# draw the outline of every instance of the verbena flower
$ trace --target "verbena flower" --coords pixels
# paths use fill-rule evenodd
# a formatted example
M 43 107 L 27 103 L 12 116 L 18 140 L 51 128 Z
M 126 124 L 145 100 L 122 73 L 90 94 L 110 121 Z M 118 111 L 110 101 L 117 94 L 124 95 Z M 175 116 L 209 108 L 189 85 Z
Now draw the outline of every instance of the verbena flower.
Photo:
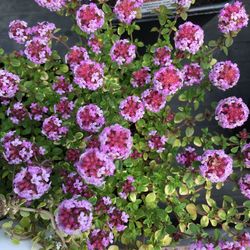
M 158 66 L 167 66 L 171 64 L 172 63 L 171 54 L 171 49 L 167 46 L 163 46 L 165 47 L 156 48 L 154 55 L 154 64 Z
M 189 167 L 193 165 L 191 164 L 195 161 L 198 161 L 200 158 L 197 153 L 195 149 L 196 148 L 190 147 L 186 147 L 188 148 L 185 148 L 183 152 L 178 154 L 177 153 L 176 160 L 179 164 L 185 165 L 183 166 Z
M 22 20 L 14 20 L 10 22 L 9 27 L 9 38 L 14 40 L 18 43 L 20 44 L 24 44 L 27 41 L 28 37 L 27 30 L 28 26 L 27 22 L 26 22 Z
M 65 7 L 67 0 L 35 0 L 36 3 L 42 7 L 46 8 L 53 12 L 58 11 L 59 11 L 64 7 Z
M 108 220 L 108 224 L 111 229 L 115 229 L 119 232 L 120 232 L 124 231 L 127 227 L 126 225 L 128 221 L 129 217 L 129 215 L 115 207 L 111 207 L 108 212 L 109 219 Z
M 73 68 L 81 63 L 81 62 L 89 59 L 89 56 L 87 51 L 84 47 L 74 46 L 72 47 L 71 47 L 67 54 L 65 56 L 65 62 L 70 65 L 71 69 L 75 69 Z
M 242 154 L 243 152 L 245 166 L 248 168 L 250 168 L 250 143 L 246 144 L 245 144 L 242 149 Z
M 149 148 L 156 151 L 158 153 L 162 153 L 165 149 L 165 145 L 167 141 L 167 138 L 165 136 L 161 136 L 156 130 L 153 130 L 149 132 L 149 136 L 148 143 Z
M 112 243 L 113 243 L 113 239 L 114 237 L 112 232 L 107 231 L 99 229 L 94 229 L 94 230 L 90 232 L 87 242 L 88 250 L 103 250 L 107 249 L 108 246 Z
M 93 34 L 89 37 L 88 41 L 88 45 L 95 54 L 99 54 L 103 51 L 101 51 L 103 46 L 103 42 L 94 35 Z
M 119 196 L 123 199 L 127 199 L 127 198 L 129 194 L 130 193 L 135 191 L 135 187 L 133 185 L 134 181 L 135 181 L 133 176 L 128 176 L 122 185 L 121 192 L 119 192 Z
M 182 71 L 184 80 L 184 85 L 189 86 L 197 85 L 201 83 L 201 82 L 204 78 L 204 73 L 201 67 L 198 63 L 192 63 L 184 66 Z
M 201 157 L 201 159 L 200 172 L 203 177 L 208 179 L 212 182 L 216 183 L 219 182 L 224 182 L 233 172 L 233 159 L 222 150 L 206 150 Z
M 16 104 L 15 102 L 11 108 L 10 106 L 6 112 L 7 116 L 9 116 L 10 120 L 15 124 L 19 124 L 21 122 L 25 120 L 25 118 L 29 117 L 28 111 L 27 111 L 25 107 L 21 102 L 17 102 Z
M 52 87 L 53 90 L 60 95 L 68 94 L 69 93 L 73 91 L 73 85 L 68 82 L 65 78 L 64 76 L 59 76 L 53 84 Z
M 13 189 L 16 194 L 21 198 L 25 199 L 28 201 L 38 199 L 46 193 L 50 188 L 51 184 L 50 179 L 51 169 L 40 166 L 35 165 L 31 165 L 29 166 L 21 169 L 21 171 L 16 174 L 13 181 Z
M 243 195 L 249 199 L 250 199 L 250 174 L 248 174 L 244 175 L 244 176 L 240 178 L 239 183 L 240 190 Z
M 48 108 L 37 103 L 31 103 L 30 107 L 29 107 L 30 109 L 29 114 L 30 118 L 36 121 L 41 121 L 43 118 L 45 113 L 46 114 L 48 112 Z
M 132 73 L 131 83 L 134 88 L 141 87 L 145 86 L 145 85 L 150 83 L 151 79 L 150 68 L 148 67 L 142 67 L 142 68 Z
M 59 103 L 55 104 L 54 107 L 54 111 L 55 113 L 60 115 L 63 119 L 69 119 L 71 116 L 73 110 L 75 106 L 74 102 L 73 101 L 69 101 L 67 97 L 61 97 Z
M 227 97 L 229 98 L 223 99 L 218 103 L 218 104 L 215 111 L 215 119 L 218 120 L 219 125 L 223 128 L 225 128 L 232 129 L 236 127 L 241 126 L 247 121 L 249 114 L 249 110 L 247 106 L 243 101 L 241 98 L 231 97 Z

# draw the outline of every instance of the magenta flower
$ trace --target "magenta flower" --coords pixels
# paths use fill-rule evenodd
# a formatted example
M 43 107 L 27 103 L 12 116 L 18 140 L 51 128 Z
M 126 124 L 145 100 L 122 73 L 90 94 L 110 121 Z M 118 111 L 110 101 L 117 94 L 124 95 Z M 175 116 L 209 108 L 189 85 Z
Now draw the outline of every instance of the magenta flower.
M 84 47 L 74 46 L 72 47 L 71 47 L 69 51 L 65 56 L 65 62 L 70 65 L 71 69 L 75 69 L 73 68 L 81 63 L 81 62 L 89 59 L 89 56 L 87 51 Z
M 143 5 L 143 0 L 118 0 L 114 8 L 114 12 L 119 20 L 124 23 L 129 24 L 136 18 L 137 12 L 139 8 Z
M 110 54 L 112 61 L 116 62 L 119 65 L 129 64 L 135 59 L 136 55 L 136 46 L 130 43 L 129 40 L 125 39 L 121 40 L 119 40 L 115 42 L 111 49 Z
M 192 4 L 192 0 L 174 0 L 174 4 L 175 3 L 181 7 L 186 9 L 190 8 L 191 4 Z
M 233 172 L 233 159 L 222 150 L 206 150 L 201 157 L 200 174 L 205 178 L 209 179 L 209 180 L 214 183 L 221 182 L 227 181 L 226 180 Z
M 90 104 L 85 106 L 79 108 L 79 109 L 76 116 L 76 121 L 80 128 L 85 131 L 94 133 L 99 131 L 101 127 L 105 124 L 105 118 L 103 112 L 97 105 L 94 104 Z
M 180 70 L 175 67 L 176 66 L 170 65 L 169 66 L 160 68 L 159 70 L 155 72 L 153 81 L 155 89 L 159 91 L 165 93 L 163 94 L 168 95 L 175 94 L 183 85 L 183 76 Z
M 249 114 L 249 110 L 246 104 L 245 104 L 241 98 L 232 97 L 228 97 L 228 98 L 221 100 L 218 104 L 215 111 L 215 119 L 218 120 L 219 125 L 223 128 L 225 128 L 232 129 L 236 127 L 241 126 L 247 121 Z
M 189 250 L 215 250 L 215 246 L 211 243 L 204 243 L 200 240 L 198 241 L 197 242 L 190 245 L 188 249 Z
M 63 95 L 69 93 L 73 91 L 73 87 L 72 84 L 68 83 L 65 78 L 64 76 L 61 76 L 57 77 L 57 79 L 55 83 L 53 83 L 52 87 L 54 91 L 60 95 Z
M 154 150 L 158 153 L 162 153 L 165 149 L 165 145 L 167 141 L 167 138 L 164 136 L 159 135 L 157 131 L 153 130 L 149 132 L 149 136 L 148 145 L 150 149 Z
M 119 196 L 123 199 L 127 199 L 127 198 L 129 194 L 130 193 L 135 191 L 135 187 L 133 185 L 134 181 L 135 181 L 133 176 L 128 176 L 126 180 L 123 184 L 121 190 L 121 192 L 119 192 Z
M 231 61 L 227 61 L 223 62 L 219 62 L 215 64 L 213 68 L 210 72 L 209 74 L 209 78 L 213 85 L 220 89 L 224 91 L 233 87 L 238 83 L 240 76 L 240 72 L 238 67 L 236 63 L 232 63 Z
M 158 113 L 156 112 L 158 112 L 165 107 L 166 101 L 166 95 L 161 92 L 158 91 L 154 89 L 147 89 L 142 93 L 141 98 L 146 109 L 152 112 Z
M 76 235 L 84 232 L 89 230 L 91 227 L 93 218 L 92 213 L 92 207 L 91 203 L 85 200 L 80 200 L 76 199 L 79 197 L 75 197 L 70 199 L 62 201 L 58 208 L 58 211 L 55 217 L 56 222 L 59 229 L 65 233 L 69 235 Z
M 79 160 L 80 154 L 80 150 L 76 149 L 71 149 L 73 148 L 69 149 L 66 151 L 66 160 L 70 162 L 74 163 Z
M 180 153 L 176 156 L 176 160 L 178 163 L 183 165 L 187 167 L 191 167 L 193 162 L 195 161 L 199 161 L 200 159 L 200 158 L 196 152 L 195 148 L 190 147 L 186 147 L 188 148 L 185 148 L 184 152 Z
M 112 199 L 111 201 L 110 197 L 103 197 L 99 199 L 96 204 L 94 210 L 95 208 L 95 212 L 99 215 L 107 214 L 112 204 Z
M 130 96 L 120 102 L 120 106 L 119 107 L 121 116 L 126 120 L 130 122 L 135 123 L 143 117 L 144 113 L 144 106 L 139 97 L 135 96 Z
M 51 48 L 49 47 L 47 42 L 46 39 L 38 38 L 40 37 L 34 37 L 33 39 L 26 42 L 25 44 L 25 48 L 24 53 L 29 60 L 36 64 L 44 64 L 52 54 Z
M 245 166 L 248 168 L 250 168 L 250 143 L 246 144 L 245 144 L 242 149 L 242 154 L 243 152 Z
M 95 230 L 91 231 L 87 241 L 88 250 L 103 250 L 107 249 L 109 245 L 113 243 L 113 239 L 114 237 L 112 232 L 109 232 L 104 230 L 98 229 L 93 229 Z
M 0 69 L 0 98 L 13 98 L 16 94 L 19 89 L 20 80 L 19 76 L 16 75 L 11 73 L 6 70 L 4 70 Z
M 93 34 L 89 37 L 88 41 L 88 45 L 95 54 L 100 54 L 101 52 L 102 46 L 103 48 L 103 44 L 101 40 L 102 39 L 99 39 Z
M 99 187 L 105 184 L 104 180 L 106 176 L 111 176 L 113 175 L 115 170 L 115 166 L 112 160 L 108 158 L 108 156 L 97 149 L 88 149 L 81 155 L 79 160 L 75 165 L 79 174 L 84 180 L 86 183 L 94 185 Z
M 61 139 L 61 138 L 67 134 L 68 130 L 68 128 L 62 125 L 62 121 L 57 117 L 54 115 L 53 115 L 48 118 L 45 119 L 42 126 L 42 134 L 43 134 L 50 140 L 56 141 Z
M 204 42 L 204 32 L 200 26 L 196 25 L 191 22 L 185 22 L 185 23 L 179 26 L 179 30 L 176 33 L 174 38 L 175 42 L 175 46 L 177 50 L 178 49 L 182 51 L 186 51 L 192 54 L 196 54 L 197 53 Z
M 16 194 L 21 198 L 25 199 L 28 201 L 38 199 L 46 193 L 50 188 L 51 184 L 50 179 L 51 169 L 42 167 L 42 166 L 31 165 L 25 168 L 21 168 L 23 169 L 15 175 L 13 182 L 13 189 Z
M 242 248 L 242 247 L 239 242 L 236 241 L 232 242 L 228 242 L 230 241 L 223 242 L 221 241 L 218 246 L 219 246 L 219 249 L 224 250 L 245 250 L 245 248 Z
M 184 79 L 184 85 L 189 86 L 197 85 L 201 83 L 201 82 L 204 78 L 204 76 L 205 76 L 203 71 L 199 64 L 195 63 L 190 63 L 192 64 L 185 65 L 182 71 Z
M 96 90 L 102 86 L 104 82 L 104 64 L 101 64 L 91 60 L 86 60 L 84 61 L 83 61 L 78 65 L 74 67 L 74 80 L 77 85 L 81 88 L 86 88 L 93 91 Z
M 67 97 L 61 97 L 59 103 L 55 104 L 54 107 L 54 111 L 55 113 L 60 115 L 63 119 L 69 119 L 71 116 L 73 110 L 75 106 L 74 102 L 73 101 L 69 101 Z
M 151 79 L 150 68 L 146 67 L 142 67 L 142 68 L 132 73 L 131 83 L 134 88 L 141 87 L 145 86 L 145 85 L 150 83 Z
M 59 11 L 64 7 L 65 7 L 67 0 L 35 0 L 36 3 L 42 7 L 46 8 L 53 12 Z
M 250 199 L 250 174 L 246 174 L 246 175 L 240 178 L 239 183 L 240 190 L 243 195 L 249 199 Z
M 105 128 L 99 136 L 100 146 L 101 151 L 105 153 L 110 157 L 114 159 L 127 159 L 131 153 L 131 151 L 133 144 L 133 139 L 131 135 L 131 131 L 129 129 L 125 128 L 118 124 L 115 124 Z
M 9 38 L 14 40 L 18 43 L 20 44 L 24 44 L 28 39 L 28 37 L 27 30 L 28 26 L 27 22 L 20 20 L 13 20 L 9 25 Z
M 12 107 L 9 107 L 7 111 L 6 110 L 7 117 L 8 115 L 13 124 L 18 124 L 23 121 L 25 120 L 25 118 L 29 117 L 29 116 L 28 112 L 24 106 L 21 102 L 16 102 L 18 103 L 14 103 Z
M 104 23 L 104 12 L 100 9 L 99 9 L 95 3 L 91 3 L 87 5 L 87 4 L 82 5 L 80 9 L 77 11 L 76 16 L 76 20 L 78 25 L 82 31 L 88 34 L 93 33 L 99 29 L 101 29 Z
M 163 46 L 165 47 L 156 48 L 154 56 L 154 64 L 158 66 L 167 66 L 171 64 L 172 63 L 171 54 L 171 49 L 167 46 Z
M 128 221 L 129 217 L 129 215 L 115 207 L 111 207 L 108 212 L 109 219 L 108 220 L 108 224 L 111 230 L 115 228 L 118 232 L 121 232 L 125 230 L 127 226 L 125 225 Z
M 31 103 L 30 108 L 30 113 L 29 111 L 30 119 L 32 119 L 36 121 L 41 121 L 45 113 L 46 114 L 48 112 L 48 108 L 37 103 Z
M 250 247 L 250 233 L 246 232 L 242 233 L 242 234 L 238 236 L 237 240 L 240 244 L 242 247 Z
M 91 135 L 89 136 L 85 138 L 84 137 L 84 142 L 85 140 L 87 145 L 86 146 L 87 149 L 100 149 L 100 142 L 98 137 Z
M 225 4 L 224 8 L 221 11 L 219 15 L 219 23 L 218 23 L 220 31 L 225 34 L 227 34 L 231 32 L 238 32 L 243 28 L 248 26 L 248 24 L 249 18 L 245 8 L 241 2 L 239 1 L 235 1 L 235 2 L 231 4 L 229 3 Z

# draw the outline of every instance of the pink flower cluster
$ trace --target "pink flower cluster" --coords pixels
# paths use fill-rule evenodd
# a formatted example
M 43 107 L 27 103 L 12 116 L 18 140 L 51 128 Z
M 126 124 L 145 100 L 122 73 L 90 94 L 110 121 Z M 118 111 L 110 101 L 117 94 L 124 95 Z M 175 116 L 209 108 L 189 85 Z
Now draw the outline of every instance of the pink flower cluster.
M 119 107 L 121 116 L 126 120 L 130 122 L 135 123 L 142 118 L 145 112 L 144 111 L 144 106 L 139 97 L 135 96 L 128 96 L 127 98 L 120 102 L 120 106 Z
M 115 207 L 111 207 L 108 211 L 109 218 L 108 223 L 110 229 L 114 229 L 114 228 L 119 232 L 123 231 L 125 230 L 127 226 L 125 225 L 128 221 L 129 217 L 129 215 Z
M 168 65 L 170 66 L 160 68 L 159 70 L 155 72 L 153 81 L 154 85 L 154 88 L 159 91 L 163 92 L 163 94 L 168 95 L 175 94 L 183 85 L 183 76 L 180 70 L 178 69 L 173 65 Z
M 100 198 L 97 202 L 95 206 L 95 212 L 99 215 L 107 214 L 111 205 L 112 205 L 112 199 L 111 201 L 110 197 L 107 197 L 103 196 L 105 197 Z
M 93 34 L 89 37 L 88 41 L 88 45 L 95 54 L 100 54 L 101 52 L 102 46 L 103 48 L 103 44 L 101 40 L 102 39 L 99 39 L 94 35 Z
M 71 148 L 67 150 L 66 153 L 66 160 L 73 163 L 79 160 L 80 154 L 80 150 Z
M 53 12 L 59 11 L 64 7 L 65 7 L 67 0 L 35 0 L 36 3 L 42 7 L 46 8 Z
M 119 192 L 119 196 L 123 199 L 127 199 L 127 198 L 129 194 L 130 193 L 135 191 L 135 187 L 133 185 L 134 181 L 135 181 L 133 176 L 128 176 L 125 182 L 123 183 L 121 192 Z
M 49 189 L 51 185 L 50 179 L 51 169 L 42 167 L 42 166 L 31 165 L 22 169 L 20 172 L 16 174 L 13 181 L 14 191 L 19 197 L 25 199 L 29 201 L 33 200 L 38 199 L 46 193 Z
M 239 32 L 242 28 L 247 27 L 249 19 L 248 15 L 245 8 L 241 2 L 239 1 L 235 1 L 235 2 L 231 4 L 229 3 L 225 4 L 224 8 L 221 11 L 219 15 L 219 28 L 222 33 L 227 34 L 231 32 Z
M 189 250 L 215 250 L 215 248 L 214 244 L 210 243 L 204 243 L 201 240 L 197 241 L 197 242 L 190 245 L 188 249 Z
M 143 5 L 143 0 L 118 0 L 114 8 L 114 12 L 119 20 L 124 23 L 129 24 L 136 18 L 137 12 L 139 8 Z
M 27 22 L 20 20 L 13 20 L 9 25 L 9 35 L 10 39 L 12 39 L 16 41 L 16 42 L 20 44 L 24 44 L 28 39 L 28 37 L 27 30 L 28 26 Z
M 167 141 L 167 138 L 164 136 L 159 135 L 157 131 L 153 130 L 149 132 L 149 136 L 148 145 L 150 149 L 155 150 L 156 150 L 157 153 L 162 153 L 165 149 L 165 145 Z
M 29 114 L 30 118 L 36 121 L 41 121 L 44 115 L 44 114 L 48 112 L 48 108 L 44 106 L 42 106 L 37 103 L 32 103 L 30 106 L 30 110 Z
M 250 199 L 250 174 L 246 174 L 246 175 L 240 178 L 239 183 L 240 190 L 243 195 L 249 199 Z
M 10 120 L 15 124 L 18 124 L 30 115 L 24 106 L 21 102 L 17 102 L 16 104 L 15 102 L 11 108 L 10 106 L 6 112 L 7 116 L 9 116 Z
M 115 166 L 112 160 L 105 154 L 101 152 L 97 149 L 87 149 L 80 157 L 79 161 L 75 164 L 75 166 L 80 176 L 84 179 L 86 183 L 91 184 L 97 186 L 101 186 L 105 183 L 104 178 L 107 176 L 111 176 L 113 175 L 115 170 Z
M 140 87 L 144 87 L 143 86 L 150 83 L 151 79 L 150 68 L 148 67 L 142 67 L 142 68 L 132 73 L 131 83 L 134 88 Z
M 156 48 L 154 55 L 154 64 L 158 66 L 167 66 L 171 64 L 172 63 L 171 56 L 171 49 L 167 46 L 162 47 Z
M 185 148 L 184 152 L 180 153 L 176 156 L 176 160 L 178 163 L 183 165 L 187 167 L 191 167 L 193 162 L 195 161 L 199 161 L 200 159 L 200 158 L 196 152 L 195 148 L 191 147 L 186 147 L 188 148 Z
M 183 8 L 187 8 L 186 9 L 190 8 L 191 4 L 192 4 L 192 0 L 174 0 L 174 4 L 175 3 Z
M 216 183 L 219 182 L 223 182 L 232 174 L 233 170 L 233 159 L 222 150 L 206 150 L 201 157 L 201 159 L 200 172 L 203 177 L 208 179 L 212 182 Z
M 92 212 L 92 207 L 91 203 L 85 200 L 80 200 L 79 198 L 81 197 L 76 197 L 69 199 L 65 200 L 59 205 L 57 214 L 56 214 L 55 218 L 58 228 L 65 233 L 69 235 L 74 235 L 82 233 L 90 229 L 92 224 L 93 217 Z
M 204 32 L 200 26 L 196 25 L 191 22 L 185 22 L 184 24 L 180 25 L 178 30 L 176 33 L 174 38 L 175 42 L 175 47 L 181 51 L 186 51 L 192 54 L 196 54 L 197 53 L 204 42 Z
M 204 78 L 204 73 L 201 67 L 198 63 L 193 63 L 185 65 L 182 71 L 184 80 L 184 85 L 189 86 L 197 85 L 201 83 L 201 82 Z
M 73 87 L 72 84 L 68 83 L 64 76 L 60 76 L 58 77 L 57 78 L 57 79 L 55 83 L 53 83 L 52 88 L 54 91 L 60 95 L 63 95 L 69 93 L 73 91 Z
M 210 72 L 209 74 L 209 78 L 213 85 L 220 89 L 224 91 L 233 87 L 238 83 L 240 76 L 240 72 L 238 67 L 236 63 L 232 63 L 231 61 L 226 61 L 222 62 L 219 62 L 215 64 L 213 68 Z
M 249 114 L 249 110 L 247 106 L 243 101 L 241 98 L 231 97 L 227 97 L 229 98 L 223 99 L 218 103 L 218 104 L 215 111 L 215 119 L 218 120 L 219 125 L 223 128 L 225 128 L 232 129 L 236 127 L 241 126 L 247 121 Z
M 250 143 L 246 144 L 245 144 L 242 149 L 242 154 L 243 152 L 245 166 L 248 168 L 250 168 Z
M 43 134 L 50 140 L 56 141 L 61 139 L 63 136 L 67 134 L 68 130 L 68 128 L 62 125 L 62 121 L 57 117 L 54 115 L 52 115 L 44 120 L 42 127 L 42 134 Z
M 76 14 L 76 20 L 78 25 L 82 31 L 88 34 L 93 33 L 102 27 L 104 23 L 104 12 L 100 9 L 99 9 L 95 3 L 91 3 L 87 5 L 87 4 L 82 5 Z
M 104 82 L 104 64 L 99 63 L 91 60 L 84 60 L 86 61 L 81 61 L 79 65 L 75 66 L 73 71 L 74 75 L 74 80 L 77 85 L 81 88 L 86 88 L 93 91 L 96 90 L 102 86 Z
M 61 97 L 59 103 L 55 104 L 54 107 L 54 111 L 55 113 L 60 115 L 63 119 L 69 119 L 71 116 L 71 114 L 75 106 L 74 102 L 73 101 L 69 101 L 67 97 Z
M 113 239 L 114 237 L 112 232 L 109 232 L 104 230 L 98 229 L 93 229 L 95 230 L 91 231 L 87 241 L 88 250 L 103 250 L 107 249 L 110 244 L 113 243 Z
M 103 112 L 97 105 L 93 104 L 91 104 L 84 106 L 79 108 L 79 109 L 76 116 L 76 121 L 80 128 L 85 131 L 94 133 L 99 131 L 101 127 L 105 124 L 105 118 Z
M 132 147 L 133 145 L 133 139 L 131 135 L 131 131 L 129 129 L 125 128 L 118 124 L 115 124 L 105 128 L 102 132 L 99 137 L 100 145 L 101 143 L 100 148 L 103 153 L 106 154 L 113 159 L 126 159 L 130 156 Z
M 115 42 L 111 49 L 110 54 L 112 61 L 116 62 L 119 65 L 129 64 L 135 59 L 136 55 L 136 46 L 130 43 L 129 40 L 125 39 L 121 40 L 119 40 Z

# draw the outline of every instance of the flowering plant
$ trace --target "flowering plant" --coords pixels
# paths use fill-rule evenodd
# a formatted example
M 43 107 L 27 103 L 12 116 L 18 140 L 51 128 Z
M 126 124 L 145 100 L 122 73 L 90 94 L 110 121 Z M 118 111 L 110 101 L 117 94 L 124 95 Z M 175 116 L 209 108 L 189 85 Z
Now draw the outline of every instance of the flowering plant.
M 206 100 L 206 93 L 214 88 L 224 91 L 234 87 L 239 82 L 240 70 L 235 62 L 228 61 L 218 61 L 212 56 L 218 48 L 227 54 L 235 36 L 248 24 L 248 16 L 242 3 L 238 1 L 227 5 L 220 11 L 218 26 L 222 34 L 218 39 L 205 43 L 203 29 L 198 25 L 186 20 L 188 9 L 194 1 L 190 0 L 175 0 L 175 13 L 161 5 L 156 12 L 159 18 L 159 27 L 152 28 L 152 34 L 159 37 L 154 45 L 146 45 L 133 35 L 140 27 L 136 19 L 140 17 L 140 11 L 143 1 L 127 0 L 117 0 L 113 9 L 104 0 L 84 5 L 76 0 L 35 0 L 40 6 L 67 16 L 71 15 L 75 21 L 72 30 L 84 40 L 70 48 L 67 44 L 67 38 L 59 35 L 55 25 L 44 21 L 32 27 L 22 20 L 11 21 L 9 28 L 9 37 L 24 46 L 24 50 L 7 54 L 1 49 L 0 60 L 3 67 L 0 71 L 1 147 L 0 216 L 9 218 L 2 226 L 15 242 L 21 239 L 30 237 L 46 249 L 87 249 L 91 250 L 120 249 L 160 250 L 163 246 L 176 245 L 181 240 L 186 238 L 194 240 L 189 249 L 244 249 L 250 246 L 250 235 L 243 230 L 249 225 L 250 211 L 250 175 L 245 173 L 250 166 L 250 151 L 249 136 L 246 129 L 228 138 L 222 134 L 197 126 L 202 121 L 218 121 L 218 126 L 227 129 L 243 126 L 248 119 L 249 109 L 240 97 L 231 96 L 205 107 L 205 111 L 201 110 Z M 222 203 L 215 201 L 213 193 L 216 189 L 223 189 L 224 183 L 231 183 L 232 191 L 239 190 L 247 200 L 240 204 L 228 195 L 224 195 Z M 65 57 L 61 57 L 52 47 L 56 41 L 65 45 Z M 209 226 L 214 227 L 214 236 L 209 235 L 205 229 Z M 216 227 L 222 228 L 229 236 L 224 238 Z M 173 108 L 172 101 L 178 102 L 178 108 Z M 180 18 L 183 24 L 176 25 Z

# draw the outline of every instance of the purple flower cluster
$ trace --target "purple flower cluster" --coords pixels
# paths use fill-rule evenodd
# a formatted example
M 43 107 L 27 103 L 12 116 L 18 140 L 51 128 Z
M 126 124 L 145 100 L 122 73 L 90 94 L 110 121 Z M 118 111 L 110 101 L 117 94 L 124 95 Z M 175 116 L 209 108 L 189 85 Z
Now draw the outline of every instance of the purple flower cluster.
M 67 97 L 61 97 L 59 103 L 55 104 L 54 107 L 54 111 L 55 113 L 60 115 L 63 119 L 69 119 L 71 116 L 71 114 L 75 106 L 74 102 L 73 101 L 69 101 Z
M 75 69 L 73 68 L 81 63 L 81 62 L 89 59 L 89 56 L 87 51 L 84 47 L 74 46 L 72 47 L 71 47 L 69 51 L 65 56 L 65 62 L 70 65 L 71 69 Z
M 149 136 L 148 145 L 151 150 L 156 150 L 157 153 L 162 153 L 165 149 L 165 145 L 167 141 L 167 138 L 164 136 L 159 135 L 157 131 L 153 130 L 149 132 Z
M 99 131 L 101 127 L 105 124 L 105 118 L 103 112 L 97 105 L 94 104 L 90 104 L 85 106 L 79 108 L 79 109 L 76 116 L 76 121 L 80 128 L 85 131 L 94 133 Z
M 91 231 L 87 241 L 88 250 L 103 250 L 107 249 L 108 246 L 112 243 L 113 243 L 113 239 L 114 237 L 112 232 L 109 232 L 104 230 L 98 229 L 93 229 L 95 230 Z
M 129 40 L 125 39 L 121 40 L 119 40 L 115 42 L 111 49 L 110 54 L 112 61 L 116 62 L 119 65 L 129 64 L 135 59 L 136 55 L 136 46 L 130 43 Z
M 99 39 L 93 34 L 89 37 L 88 41 L 88 45 L 95 54 L 100 54 L 101 52 L 102 46 L 103 48 L 103 44 L 101 40 L 102 39 Z
M 137 12 L 139 8 L 143 5 L 143 1 L 145 0 L 118 0 L 114 8 L 114 12 L 119 20 L 124 23 L 129 24 L 136 18 Z
M 171 64 L 172 63 L 171 56 L 171 49 L 167 46 L 162 47 L 156 48 L 154 55 L 154 64 L 158 66 L 167 66 Z
M 198 63 L 193 63 L 185 65 L 182 71 L 184 80 L 184 85 L 189 86 L 197 85 L 200 84 L 204 77 L 205 76 L 203 71 L 201 67 Z
M 53 83 L 52 87 L 54 91 L 60 95 L 63 95 L 69 93 L 73 91 L 73 87 L 72 84 L 68 83 L 65 78 L 64 76 L 61 76 L 57 77 L 57 79 L 55 83 Z
M 113 159 L 126 159 L 130 156 L 132 147 L 133 145 L 133 139 L 131 135 L 131 131 L 129 129 L 125 128 L 118 124 L 115 124 L 105 128 L 102 132 L 99 137 L 101 151 L 105 154 L 106 154 Z
M 180 25 L 178 30 L 176 33 L 174 38 L 175 42 L 175 47 L 181 51 L 186 51 L 192 54 L 196 54 L 197 53 L 204 42 L 204 32 L 200 26 L 196 25 L 191 22 L 185 22 L 184 24 Z
M 103 196 L 105 197 L 100 198 L 97 202 L 95 206 L 95 212 L 99 215 L 107 214 L 109 210 L 111 205 L 112 205 L 112 199 L 111 201 L 110 197 L 107 197 Z
M 37 103 L 31 103 L 30 107 L 30 111 L 29 113 L 30 119 L 32 119 L 36 121 L 41 121 L 43 118 L 44 114 L 48 112 L 48 108 L 44 106 L 42 106 Z
M 58 211 L 55 217 L 56 222 L 59 229 L 65 233 L 69 235 L 74 235 L 79 234 L 88 230 L 91 228 L 93 218 L 92 213 L 92 207 L 91 203 L 85 200 L 78 200 L 78 196 L 70 199 L 62 201 L 58 208 Z
M 130 193 L 135 191 L 135 187 L 133 185 L 134 181 L 135 181 L 133 176 L 128 176 L 125 182 L 123 183 L 121 192 L 119 192 L 119 196 L 123 199 L 127 199 L 127 198 L 129 194 Z
M 218 245 L 220 250 L 246 250 L 246 248 L 242 246 L 241 245 L 239 242 L 235 241 L 236 242 L 224 241 L 226 242 L 222 241 L 218 243 L 220 244 Z
M 195 148 L 191 147 L 186 147 L 188 148 L 185 148 L 184 152 L 180 153 L 176 156 L 176 160 L 178 163 L 183 165 L 187 167 L 191 167 L 193 162 L 195 161 L 199 161 L 200 159 L 200 158 L 196 152 Z
M 144 111 L 144 106 L 139 97 L 135 96 L 128 96 L 127 98 L 120 102 L 120 106 L 119 107 L 121 116 L 126 120 L 130 122 L 135 123 L 142 118 L 145 112 Z
M 50 179 L 51 169 L 42 167 L 42 166 L 31 165 L 22 169 L 20 172 L 15 175 L 13 182 L 13 189 L 16 194 L 21 198 L 25 199 L 29 201 L 33 200 L 38 199 L 48 191 L 51 185 Z
M 115 207 L 111 207 L 108 211 L 109 218 L 108 223 L 110 229 L 114 229 L 114 228 L 119 232 L 123 231 L 125 230 L 127 226 L 125 225 L 128 221 L 129 217 L 129 215 Z
M 97 186 L 101 186 L 105 183 L 104 178 L 107 176 L 111 176 L 113 175 L 115 170 L 115 166 L 113 162 L 106 154 L 101 152 L 97 149 L 88 149 L 81 155 L 79 160 L 75 165 L 79 174 L 84 180 L 86 183 L 91 184 Z
M 93 33 L 102 27 L 104 23 L 104 12 L 100 9 L 98 8 L 96 4 L 92 3 L 88 4 L 89 5 L 86 4 L 82 5 L 76 14 L 76 20 L 78 25 L 82 31 L 88 34 Z
M 64 7 L 65 7 L 67 0 L 35 0 L 36 3 L 42 7 L 46 8 L 53 12 L 59 11 Z
M 224 91 L 233 87 L 238 83 L 240 76 L 240 72 L 238 67 L 236 63 L 232 63 L 231 61 L 226 61 L 222 62 L 219 62 L 215 64 L 213 68 L 210 72 L 209 74 L 209 78 L 213 85 L 220 89 Z
M 231 32 L 239 32 L 242 28 L 247 27 L 249 19 L 248 15 L 245 8 L 241 2 L 239 1 L 235 1 L 235 2 L 231 4 L 227 3 L 221 11 L 219 15 L 219 28 L 221 32 L 225 34 L 229 34 Z
M 190 245 L 188 249 L 189 250 L 215 250 L 215 248 L 214 244 L 210 243 L 204 243 L 201 240 L 197 241 L 197 242 Z
M 174 4 L 175 3 L 183 8 L 187 9 L 190 8 L 191 4 L 192 4 L 192 0 L 174 0 Z
M 218 104 L 215 111 L 215 119 L 218 120 L 219 125 L 223 128 L 225 128 L 232 129 L 236 127 L 241 126 L 247 121 L 249 114 L 249 110 L 247 106 L 243 101 L 241 98 L 231 97 L 227 97 L 229 98 L 223 99 L 218 103 Z
M 26 118 L 29 117 L 29 113 L 28 112 L 24 106 L 21 102 L 17 102 L 16 104 L 15 102 L 11 108 L 10 106 L 6 112 L 7 116 L 9 116 L 10 120 L 15 124 L 18 124 Z
M 222 150 L 206 150 L 201 157 L 201 159 L 200 172 L 203 177 L 208 179 L 212 182 L 216 183 L 219 182 L 223 182 L 232 174 L 233 170 L 233 159 Z
M 75 149 L 71 148 L 67 150 L 66 153 L 66 161 L 68 161 L 74 163 L 79 160 L 80 155 L 80 151 L 79 149 Z
M 68 128 L 62 125 L 62 121 L 57 117 L 54 115 L 52 115 L 44 120 L 42 127 L 42 134 L 43 134 L 50 140 L 56 141 L 61 139 L 63 136 L 67 134 L 68 130 Z
M 242 154 L 243 152 L 245 166 L 248 168 L 250 168 L 250 143 L 246 144 L 245 144 L 242 149 Z
M 239 183 L 240 190 L 243 195 L 249 199 L 250 199 L 250 174 L 246 174 L 246 175 L 240 178 Z
M 142 68 L 132 73 L 131 83 L 134 88 L 140 87 L 144 87 L 143 86 L 150 83 L 151 79 L 150 68 L 148 67 L 142 67 Z
M 13 20 L 9 25 L 9 35 L 10 39 L 12 39 L 16 41 L 16 42 L 20 44 L 24 44 L 27 41 L 28 37 L 27 30 L 28 26 L 27 22 L 20 20 Z

